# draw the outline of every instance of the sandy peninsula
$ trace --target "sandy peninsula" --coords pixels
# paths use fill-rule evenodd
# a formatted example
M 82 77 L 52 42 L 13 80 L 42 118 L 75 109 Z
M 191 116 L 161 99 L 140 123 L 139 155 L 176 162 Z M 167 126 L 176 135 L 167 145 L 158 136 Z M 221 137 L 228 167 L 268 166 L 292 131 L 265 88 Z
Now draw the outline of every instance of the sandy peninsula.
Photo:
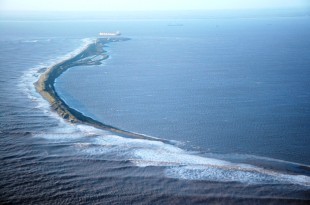
M 127 131 L 108 125 L 102 123 L 83 114 L 77 110 L 73 109 L 62 100 L 57 93 L 54 86 L 55 80 L 64 72 L 70 68 L 77 66 L 95 65 L 99 65 L 104 60 L 108 58 L 104 46 L 107 43 L 112 42 L 129 40 L 128 38 L 118 37 L 111 38 L 99 38 L 92 43 L 91 43 L 77 54 L 70 57 L 50 67 L 43 73 L 41 75 L 35 85 L 36 90 L 41 94 L 43 98 L 47 100 L 50 104 L 53 110 L 55 110 L 60 116 L 66 120 L 71 123 L 77 123 L 89 125 L 93 126 L 97 128 L 110 131 L 130 137 L 134 138 L 154 140 L 167 142 L 168 141 L 149 137 L 144 135 L 131 132 Z

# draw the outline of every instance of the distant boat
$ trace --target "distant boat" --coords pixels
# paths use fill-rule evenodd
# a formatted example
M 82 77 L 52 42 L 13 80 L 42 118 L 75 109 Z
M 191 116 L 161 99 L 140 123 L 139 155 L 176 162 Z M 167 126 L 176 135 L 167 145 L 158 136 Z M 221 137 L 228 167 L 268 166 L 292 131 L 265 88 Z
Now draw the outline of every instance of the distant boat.
M 99 35 L 102 36 L 118 36 L 122 34 L 118 31 L 116 32 L 100 32 Z

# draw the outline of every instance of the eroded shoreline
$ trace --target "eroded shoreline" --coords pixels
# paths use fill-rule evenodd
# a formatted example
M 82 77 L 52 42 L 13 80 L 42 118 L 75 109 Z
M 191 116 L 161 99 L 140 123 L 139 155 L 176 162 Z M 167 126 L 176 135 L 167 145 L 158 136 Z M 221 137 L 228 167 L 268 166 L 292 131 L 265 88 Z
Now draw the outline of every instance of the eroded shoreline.
M 72 108 L 68 105 L 60 98 L 55 89 L 54 84 L 56 79 L 64 72 L 70 68 L 77 66 L 93 65 L 97 65 L 101 64 L 101 62 L 109 57 L 106 52 L 103 48 L 105 44 L 111 42 L 124 41 L 129 40 L 128 38 L 118 37 L 112 38 L 99 38 L 82 50 L 78 54 L 74 55 L 69 58 L 62 61 L 50 67 L 43 73 L 41 75 L 35 85 L 36 90 L 41 94 L 41 96 L 49 102 L 53 110 L 54 110 L 63 118 L 67 121 L 71 123 L 76 123 L 90 125 L 95 127 L 101 129 L 113 132 L 124 135 L 128 137 L 168 142 L 169 141 L 150 137 L 140 134 L 127 131 L 108 125 L 102 123 L 87 116 L 76 110 Z

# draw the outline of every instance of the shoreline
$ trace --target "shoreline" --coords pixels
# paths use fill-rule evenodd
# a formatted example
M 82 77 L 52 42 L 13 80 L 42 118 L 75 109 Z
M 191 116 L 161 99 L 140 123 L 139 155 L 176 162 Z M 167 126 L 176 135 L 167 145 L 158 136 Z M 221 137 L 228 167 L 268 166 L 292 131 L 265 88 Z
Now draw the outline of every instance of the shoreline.
M 128 137 L 139 139 L 144 139 L 163 142 L 171 144 L 168 140 L 154 138 L 140 134 L 124 130 L 105 124 L 85 115 L 77 110 L 74 109 L 65 103 L 57 93 L 54 86 L 56 80 L 59 76 L 70 68 L 83 65 L 83 66 L 100 65 L 101 61 L 105 60 L 109 57 L 106 52 L 103 48 L 106 43 L 113 42 L 124 41 L 129 40 L 128 38 L 118 37 L 111 38 L 98 38 L 78 53 L 60 62 L 53 65 L 45 70 L 40 76 L 38 80 L 34 85 L 36 90 L 44 99 L 48 101 L 51 106 L 53 110 L 57 112 L 59 116 L 66 120 L 68 122 L 75 124 L 84 124 L 89 125 L 93 127 L 127 136 Z

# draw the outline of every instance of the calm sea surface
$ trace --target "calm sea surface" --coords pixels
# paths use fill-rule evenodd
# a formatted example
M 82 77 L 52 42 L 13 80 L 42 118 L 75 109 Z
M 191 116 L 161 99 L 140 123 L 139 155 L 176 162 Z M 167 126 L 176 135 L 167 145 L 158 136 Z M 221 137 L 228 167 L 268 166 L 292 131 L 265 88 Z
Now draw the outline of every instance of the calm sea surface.
M 0 203 L 29 204 L 53 204 L 58 203 L 89 204 L 203 204 L 210 202 L 241 204 L 306 204 L 310 197 L 310 54 L 310 17 L 305 17 L 259 18 L 162 20 L 52 21 L 0 21 L 0 32 Z M 109 58 L 102 65 L 72 67 L 56 80 L 56 90 L 69 106 L 101 122 L 126 130 L 169 140 L 169 144 L 148 140 L 131 139 L 88 126 L 70 124 L 59 118 L 49 105 L 35 90 L 33 84 L 44 69 L 78 52 L 95 38 L 100 31 L 121 31 L 124 37 L 130 37 L 129 41 L 106 44 L 106 48 Z
M 128 30 L 124 29 L 124 35 L 131 37 L 130 41 L 107 45 L 108 54 L 112 57 L 103 65 L 90 67 L 79 67 L 72 69 L 59 78 L 56 84 L 56 88 L 64 99 L 75 108 L 107 124 L 128 130 L 157 137 L 185 142 L 209 152 L 251 154 L 310 164 L 310 68 L 310 37 L 309 17 L 304 19 L 248 19 L 226 20 L 193 20 L 183 21 L 184 26 L 170 26 L 168 21 L 142 22 L 135 22 Z

